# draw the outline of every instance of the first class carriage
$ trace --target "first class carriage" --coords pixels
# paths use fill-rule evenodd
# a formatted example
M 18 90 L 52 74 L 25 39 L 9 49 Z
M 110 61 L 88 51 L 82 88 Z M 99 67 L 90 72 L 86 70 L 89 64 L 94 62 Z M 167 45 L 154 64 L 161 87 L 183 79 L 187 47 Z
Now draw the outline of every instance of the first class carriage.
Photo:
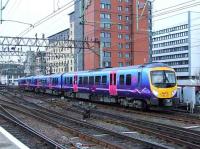
M 177 89 L 177 84 L 175 72 L 173 69 L 162 63 L 150 63 L 150 64 L 131 66 L 127 67 L 111 68 L 100 69 L 88 71 L 84 71 L 69 73 L 59 74 L 55 74 L 44 76 L 35 76 L 20 78 L 19 81 L 19 87 L 23 89 L 37 92 L 41 92 L 53 94 L 61 94 L 68 97 L 82 98 L 84 99 L 104 102 L 111 103 L 116 103 L 121 105 L 126 106 L 137 108 L 147 108 L 151 106 L 172 106 L 173 99 L 176 93 Z

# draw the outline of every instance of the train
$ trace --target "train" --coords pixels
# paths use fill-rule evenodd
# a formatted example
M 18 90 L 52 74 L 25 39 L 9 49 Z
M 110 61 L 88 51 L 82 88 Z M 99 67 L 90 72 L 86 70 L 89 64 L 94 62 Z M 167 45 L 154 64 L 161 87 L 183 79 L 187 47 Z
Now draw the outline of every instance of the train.
M 73 72 L 60 74 L 56 74 L 37 76 L 23 77 L 18 80 L 18 85 L 20 89 L 32 91 L 37 92 L 53 94 L 58 95 L 62 95 L 67 97 L 80 98 L 86 100 L 96 101 L 101 102 L 122 105 L 122 106 L 131 107 L 139 109 L 148 109 L 153 106 L 160 107 L 173 107 L 173 101 L 177 91 L 177 83 L 176 74 L 174 69 L 162 63 L 149 63 L 147 64 L 139 65 L 123 67 L 110 68 L 106 68 L 93 70 Z

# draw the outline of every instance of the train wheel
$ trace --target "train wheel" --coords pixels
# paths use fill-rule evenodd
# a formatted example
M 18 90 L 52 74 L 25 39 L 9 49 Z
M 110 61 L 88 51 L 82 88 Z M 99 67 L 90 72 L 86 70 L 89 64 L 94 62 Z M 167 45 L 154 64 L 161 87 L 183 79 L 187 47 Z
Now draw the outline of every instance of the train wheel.
M 142 110 L 144 111 L 148 111 L 149 109 L 149 105 L 144 101 L 142 104 Z

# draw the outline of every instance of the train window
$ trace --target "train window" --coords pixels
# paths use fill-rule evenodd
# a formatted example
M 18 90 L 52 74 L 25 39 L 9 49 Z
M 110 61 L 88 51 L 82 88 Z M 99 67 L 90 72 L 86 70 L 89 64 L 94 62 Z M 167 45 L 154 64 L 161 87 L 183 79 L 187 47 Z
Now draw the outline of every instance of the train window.
M 67 78 L 67 84 L 69 84 L 69 80 L 70 80 L 68 76 Z
M 141 74 L 141 72 L 138 72 L 138 86 L 140 86 Z
M 55 79 L 55 83 L 57 86 L 58 82 L 58 79 L 56 77 Z
M 83 82 L 86 86 L 88 83 L 88 77 L 84 77 L 83 80 Z
M 83 84 L 83 77 L 79 77 L 79 83 L 80 85 Z
M 116 85 L 116 72 L 114 75 L 114 85 Z
M 129 75 L 126 75 L 126 85 L 131 85 L 131 74 L 127 74 Z
M 64 81 L 65 86 L 67 83 L 67 78 L 65 76 Z
M 71 80 L 73 80 L 71 76 L 70 79 L 69 84 L 72 84 L 73 81 Z
M 90 76 L 89 79 L 89 83 L 90 85 L 94 85 L 94 76 Z
M 95 84 L 98 85 L 100 84 L 101 78 L 100 76 L 95 76 Z
M 112 74 L 110 74 L 110 85 L 112 85 Z
M 54 84 L 54 79 L 52 77 L 52 84 Z
M 102 85 L 106 85 L 107 80 L 107 76 L 102 76 Z
M 124 75 L 120 75 L 119 82 L 120 85 L 124 85 Z
M 53 78 L 53 84 L 56 85 L 58 84 L 58 78 Z
M 77 84 L 77 78 L 79 77 L 75 76 L 74 77 L 74 84 Z

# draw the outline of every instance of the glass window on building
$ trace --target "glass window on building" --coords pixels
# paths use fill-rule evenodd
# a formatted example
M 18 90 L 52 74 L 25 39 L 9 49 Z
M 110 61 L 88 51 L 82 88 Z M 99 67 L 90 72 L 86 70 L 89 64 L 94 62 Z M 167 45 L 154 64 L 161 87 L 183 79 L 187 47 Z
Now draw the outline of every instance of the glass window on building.
M 100 16 L 100 18 L 105 18 L 105 14 L 103 13 L 101 13 Z
M 125 39 L 128 40 L 130 40 L 130 36 L 129 35 L 125 35 Z
M 105 19 L 103 18 L 107 19 L 110 19 L 111 17 L 111 15 L 107 13 L 101 13 L 100 16 L 100 18 Z
M 122 24 L 118 24 L 118 30 L 122 30 Z
M 130 66 L 130 62 L 126 62 L 126 66 Z
M 130 19 L 130 17 L 129 16 L 125 16 L 126 21 L 129 21 Z
M 104 67 L 111 67 L 111 62 L 109 61 L 104 61 L 103 64 Z
M 118 11 L 122 11 L 122 6 L 119 6 L 117 7 Z
M 122 53 L 120 52 L 118 52 L 118 58 L 122 58 Z
M 125 30 L 129 30 L 129 25 L 125 25 Z
M 122 43 L 118 43 L 118 49 L 122 49 L 123 48 L 123 44 Z
M 105 4 L 103 3 L 101 3 L 101 8 L 104 9 L 105 9 Z
M 111 57 L 111 52 L 104 51 L 103 54 L 104 52 L 104 57 Z
M 110 48 L 111 46 L 111 42 L 101 42 L 101 46 L 105 48 Z
M 125 58 L 130 58 L 130 53 L 126 53 L 125 56 Z
M 108 19 L 112 18 L 111 17 L 111 15 L 109 14 L 105 14 L 105 18 Z
M 118 39 L 122 39 L 122 34 L 118 34 Z
M 118 15 L 118 20 L 122 20 L 122 15 Z
M 130 47 L 130 43 L 126 43 L 125 46 L 126 49 L 129 49 Z
M 100 37 L 105 37 L 105 33 L 103 32 L 101 32 Z
M 101 4 L 101 8 L 104 9 L 111 9 L 111 5 L 110 4 L 102 3 Z
M 100 26 L 101 28 L 110 29 L 111 28 L 111 24 L 109 23 L 101 23 Z
M 129 12 L 129 7 L 126 7 L 125 10 L 127 12 Z
M 107 32 L 105 32 L 105 38 L 111 38 L 111 33 Z
M 120 67 L 123 67 L 123 62 L 118 62 L 118 66 Z

